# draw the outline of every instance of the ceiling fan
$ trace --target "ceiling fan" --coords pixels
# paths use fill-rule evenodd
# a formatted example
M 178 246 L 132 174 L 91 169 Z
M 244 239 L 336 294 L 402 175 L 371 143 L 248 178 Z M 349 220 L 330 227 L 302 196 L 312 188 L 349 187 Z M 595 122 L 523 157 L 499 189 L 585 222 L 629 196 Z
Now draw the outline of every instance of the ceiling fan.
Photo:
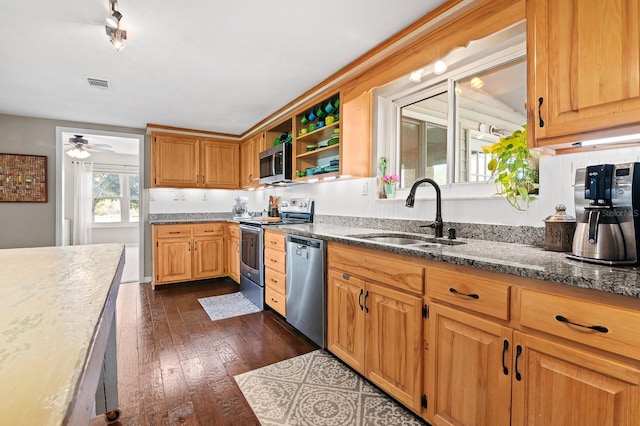
M 97 144 L 93 145 L 89 144 L 88 140 L 84 139 L 82 135 L 74 135 L 73 138 L 72 136 L 66 144 L 72 147 L 66 150 L 66 154 L 73 158 L 83 159 L 87 158 L 91 155 L 90 151 L 101 152 L 115 152 L 112 150 L 105 147 L 111 148 L 111 146 L 107 144 Z

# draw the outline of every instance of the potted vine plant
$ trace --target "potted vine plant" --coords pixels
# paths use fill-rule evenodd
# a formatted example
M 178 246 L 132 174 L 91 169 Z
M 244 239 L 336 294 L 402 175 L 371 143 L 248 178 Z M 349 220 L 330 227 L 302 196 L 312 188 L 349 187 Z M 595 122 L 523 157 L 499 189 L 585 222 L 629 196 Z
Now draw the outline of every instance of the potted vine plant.
M 526 126 L 521 130 L 516 130 L 510 136 L 502 137 L 496 143 L 482 147 L 484 152 L 493 156 L 487 166 L 488 170 L 492 173 L 491 177 L 494 181 L 498 189 L 497 195 L 501 195 L 515 208 L 519 210 L 527 210 L 530 202 L 535 199 L 535 192 L 538 186 L 537 181 L 538 174 L 536 164 L 527 145 L 527 137 Z

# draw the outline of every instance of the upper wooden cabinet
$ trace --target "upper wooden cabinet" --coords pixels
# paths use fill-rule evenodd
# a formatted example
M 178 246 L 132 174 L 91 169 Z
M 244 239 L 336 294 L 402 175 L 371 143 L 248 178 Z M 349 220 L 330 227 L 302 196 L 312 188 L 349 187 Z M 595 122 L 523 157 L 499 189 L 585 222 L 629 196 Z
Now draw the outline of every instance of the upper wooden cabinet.
M 259 133 L 253 137 L 242 142 L 240 146 L 240 188 L 247 188 L 254 187 L 259 185 L 260 172 L 259 167 L 259 153 L 265 149 L 264 137 L 264 133 Z
M 584 139 L 587 132 L 600 136 L 617 133 L 627 133 L 640 127 L 640 0 L 527 0 L 527 58 L 529 70 L 528 85 L 529 135 L 530 144 L 535 147 L 560 146 Z
M 206 138 L 198 138 L 174 134 L 152 133 L 151 138 L 151 161 L 152 187 L 199 188 L 216 188 L 235 189 L 239 187 L 239 148 L 238 143 Z

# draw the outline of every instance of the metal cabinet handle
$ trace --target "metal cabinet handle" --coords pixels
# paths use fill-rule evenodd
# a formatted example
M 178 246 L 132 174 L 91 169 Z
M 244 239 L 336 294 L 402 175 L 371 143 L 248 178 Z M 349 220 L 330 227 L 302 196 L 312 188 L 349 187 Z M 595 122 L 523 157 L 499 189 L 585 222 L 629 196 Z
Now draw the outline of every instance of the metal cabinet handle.
M 543 97 L 539 97 L 538 102 L 538 110 L 539 122 L 539 126 L 540 128 L 544 127 L 545 124 L 542 118 L 541 112 L 541 108 L 543 101 Z
M 369 308 L 367 306 L 367 299 L 369 295 L 369 291 L 367 290 L 365 294 L 364 300 L 364 304 L 365 312 L 367 313 L 369 312 Z
M 464 296 L 475 299 L 479 299 L 481 297 L 477 294 L 470 294 L 462 293 L 458 291 L 454 288 L 450 288 L 449 290 L 451 293 L 459 295 Z
M 522 349 L 521 345 L 517 345 L 516 350 L 515 369 L 515 377 L 517 381 L 521 381 L 522 377 L 519 371 L 518 370 L 518 365 L 519 359 L 522 353 Z
M 272 302 L 277 304 L 278 303 L 277 300 L 276 300 L 273 298 L 271 298 L 271 300 Z
M 180 231 L 169 231 L 171 232 L 167 232 L 170 234 L 180 234 Z
M 197 241 L 194 241 L 194 251 L 197 251 Z
M 503 373 L 504 375 L 508 375 L 509 372 L 507 367 L 505 363 L 505 356 L 507 351 L 509 347 L 509 343 L 508 340 L 504 339 L 503 344 L 502 359 Z
M 199 178 L 199 174 L 197 174 L 196 177 L 196 185 L 198 185 L 200 179 Z
M 191 251 L 191 243 L 189 240 L 188 245 L 188 251 Z
M 203 174 L 201 183 L 204 185 L 205 181 L 205 174 L 204 176 Z
M 362 310 L 364 310 L 364 307 L 361 300 L 363 295 L 364 290 L 361 287 L 360 292 L 358 298 L 358 302 L 361 309 Z
M 602 333 L 608 333 L 608 328 L 604 326 L 597 325 L 589 326 L 577 323 L 571 321 L 565 317 L 560 315 L 556 315 L 555 318 L 557 321 L 565 323 L 584 328 L 596 331 Z

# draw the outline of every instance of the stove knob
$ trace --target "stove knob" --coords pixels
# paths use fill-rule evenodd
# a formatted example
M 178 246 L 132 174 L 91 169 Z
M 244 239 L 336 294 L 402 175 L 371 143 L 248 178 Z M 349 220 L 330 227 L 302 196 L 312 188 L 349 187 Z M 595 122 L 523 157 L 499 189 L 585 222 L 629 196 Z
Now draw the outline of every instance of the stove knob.
M 305 202 L 303 202 L 298 205 L 301 207 L 307 207 L 307 203 Z

